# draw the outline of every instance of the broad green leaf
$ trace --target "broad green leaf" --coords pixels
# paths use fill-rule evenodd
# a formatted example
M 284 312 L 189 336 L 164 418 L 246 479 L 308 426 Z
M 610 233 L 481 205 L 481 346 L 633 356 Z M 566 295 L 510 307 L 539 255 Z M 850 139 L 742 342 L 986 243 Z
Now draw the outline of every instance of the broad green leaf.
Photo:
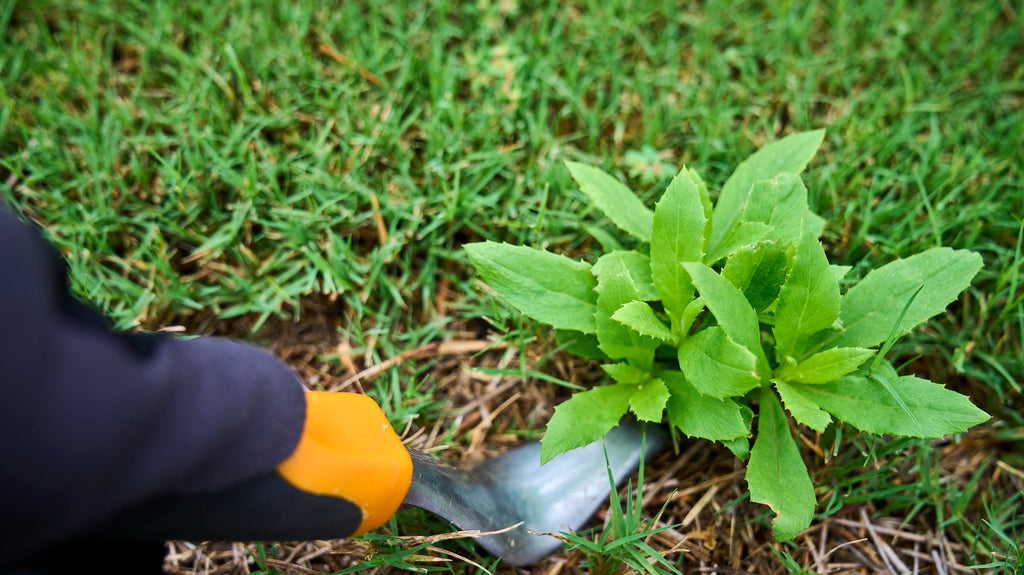
M 774 333 L 780 358 L 797 355 L 808 337 L 831 326 L 839 316 L 839 309 L 841 296 L 838 281 L 830 267 L 824 249 L 815 236 L 804 234 L 797 249 L 789 275 L 780 292 L 779 301 L 775 313 Z
M 743 292 L 750 304 L 756 311 L 761 312 L 769 308 L 777 299 L 788 272 L 788 259 L 786 249 L 782 244 L 775 242 L 763 242 L 737 251 L 728 259 L 722 271 L 722 275 Z
M 863 348 L 834 348 L 817 353 L 795 365 L 782 367 L 777 372 L 778 377 L 794 383 L 815 384 L 822 384 L 846 375 L 854 371 L 875 354 L 874 350 Z
M 659 374 L 671 392 L 666 408 L 671 423 L 687 436 L 713 440 L 726 441 L 749 436 L 749 421 L 744 415 L 744 409 L 740 404 L 728 399 L 718 399 L 701 394 L 688 382 L 683 372 L 667 371 Z
M 823 233 L 826 222 L 821 216 L 813 212 L 808 212 L 805 224 L 805 230 L 816 238 L 820 238 Z
M 608 269 L 612 262 L 616 261 L 616 266 L 624 267 L 629 273 L 638 291 L 638 299 L 644 301 L 658 301 L 660 297 L 654 286 L 651 273 L 651 261 L 649 256 L 633 250 L 616 250 L 603 255 L 594 267 L 593 273 L 599 277 L 603 269 Z
M 809 526 L 813 518 L 816 499 L 810 478 L 781 406 L 771 390 L 763 390 L 761 396 L 757 436 L 751 452 L 746 474 L 751 500 L 768 505 L 776 514 L 773 524 L 773 532 L 777 541 L 786 541 L 792 539 Z
M 748 434 L 734 439 L 722 441 L 723 445 L 729 449 L 736 457 L 742 460 L 746 460 L 749 456 L 751 444 L 749 434 L 754 415 L 753 411 L 747 405 L 741 405 L 741 415 L 744 421 L 744 427 L 748 430 Z
M 634 300 L 637 296 L 636 288 L 627 272 L 623 271 L 617 274 L 602 277 L 598 285 L 597 315 L 595 317 L 596 333 L 601 351 L 613 359 L 636 359 L 646 366 L 651 361 L 643 359 L 648 355 L 643 348 L 654 349 L 652 345 L 641 345 L 643 336 L 636 333 L 611 317 L 623 304 Z M 653 350 L 649 355 L 653 358 Z
M 485 282 L 503 299 L 529 317 L 557 328 L 589 333 L 595 333 L 594 313 L 596 297 L 594 290 L 596 283 L 589 264 L 535 248 L 488 241 L 464 245 L 469 258 Z
M 601 439 L 617 424 L 629 408 L 630 398 L 637 389 L 637 385 L 623 384 L 616 384 L 594 388 L 587 391 L 575 393 L 571 398 L 556 406 L 554 414 L 548 424 L 541 442 L 541 456 L 542 464 L 559 454 L 588 444 Z
M 839 265 L 833 264 L 829 266 L 833 272 L 835 276 L 837 281 L 842 281 L 848 274 L 852 270 L 852 266 L 846 265 Z
M 893 322 L 917 289 L 924 286 L 904 316 L 896 331 L 897 337 L 907 334 L 916 326 L 940 313 L 966 289 L 983 266 L 981 256 L 974 252 L 944 248 L 933 248 L 924 252 L 889 263 L 870 272 L 842 297 L 841 318 L 845 330 L 834 345 L 854 347 L 872 347 L 884 341 L 893 327 Z
M 795 420 L 819 432 L 824 432 L 832 420 L 830 415 L 821 409 L 812 401 L 803 396 L 800 391 L 785 381 L 777 378 L 774 382 L 784 405 Z
M 731 339 L 750 350 L 757 357 L 758 372 L 767 374 L 768 363 L 760 342 L 760 330 L 756 313 L 740 290 L 719 274 L 704 264 L 688 262 L 681 264 L 690 276 L 704 303 Z
M 683 311 L 680 329 L 680 333 L 688 333 L 695 320 L 704 310 L 706 306 L 703 299 L 698 297 L 686 305 Z
M 687 339 L 679 349 L 678 355 L 680 368 L 690 384 L 702 394 L 720 399 L 742 395 L 759 385 L 760 379 L 756 371 L 756 358 L 752 352 L 729 337 L 721 327 L 712 326 Z
M 679 264 L 684 261 L 699 262 L 703 256 L 705 213 L 698 184 L 699 180 L 693 172 L 685 168 L 676 175 L 655 207 L 650 248 L 651 252 L 650 267 L 654 285 L 674 325 L 678 325 L 685 305 L 692 300 L 693 289 L 688 276 Z
M 897 376 L 888 388 L 877 380 L 861 374 L 854 374 L 825 384 L 815 385 L 794 384 L 800 393 L 839 419 L 865 432 L 876 434 L 895 434 L 914 437 L 934 438 L 965 431 L 988 420 L 989 416 L 971 403 L 967 397 L 947 389 L 940 384 L 910 376 Z
M 708 253 L 717 252 L 718 248 L 740 220 L 741 213 L 754 182 L 774 177 L 783 173 L 800 174 L 805 168 L 819 148 L 824 138 L 824 129 L 808 132 L 794 134 L 765 146 L 743 161 L 726 181 L 713 211 L 712 224 Z
M 567 330 L 556 330 L 555 334 L 556 338 L 556 342 L 560 348 L 571 354 L 585 359 L 598 360 L 604 360 L 609 358 L 600 350 L 597 338 L 595 334 L 585 334 L 579 331 Z
M 749 438 L 745 437 L 740 437 L 730 440 L 726 440 L 722 442 L 724 446 L 728 448 L 732 452 L 734 456 L 744 461 L 749 456 L 750 448 Z
M 645 206 L 640 198 L 616 178 L 598 168 L 568 160 L 566 164 L 572 176 L 589 200 L 622 230 L 645 242 L 650 241 L 653 215 L 650 209 Z
M 880 384 L 896 402 L 906 415 L 912 422 L 914 426 L 920 427 L 920 422 L 914 412 L 895 388 L 893 384 L 897 384 L 900 377 L 896 370 L 890 363 L 879 355 L 866 370 L 867 377 L 874 382 Z
M 639 293 L 627 266 L 622 258 L 615 254 L 603 255 L 594 266 L 594 273 L 598 276 L 597 295 L 597 312 L 595 316 L 595 327 L 600 349 L 611 359 L 633 359 L 642 366 L 650 366 L 653 360 L 654 351 L 658 344 L 656 340 L 639 335 L 612 318 L 613 314 L 623 305 L 639 299 Z
M 763 222 L 773 229 L 765 236 L 766 240 L 780 242 L 784 244 L 798 242 L 805 226 L 805 220 L 809 210 L 807 199 L 807 189 L 799 177 L 792 174 L 781 174 L 773 178 L 754 182 L 740 221 Z
M 756 244 L 770 234 L 772 227 L 762 222 L 739 222 L 721 243 L 714 247 L 709 249 L 704 261 L 709 264 L 713 264 L 743 248 Z
M 876 355 L 869 367 L 868 372 L 870 374 L 876 370 L 881 362 L 885 360 L 885 357 L 889 352 L 898 338 L 898 328 L 906 314 L 917 297 L 923 289 L 923 284 L 910 297 L 900 312 L 892 322 L 892 327 L 889 334 Z M 895 376 L 895 369 L 892 374 Z
M 619 383 L 639 384 L 652 378 L 650 372 L 635 367 L 626 363 L 614 363 L 612 364 L 604 364 L 601 366 L 604 371 Z
M 633 301 L 625 304 L 613 314 L 612 318 L 641 335 L 650 337 L 666 343 L 675 343 L 676 339 L 672 332 L 657 316 L 649 304 L 642 301 Z
M 583 224 L 582 228 L 601 245 L 603 251 L 606 253 L 617 250 L 626 250 L 614 235 L 599 226 L 592 224 Z
M 638 385 L 636 390 L 631 396 L 629 402 L 630 408 L 639 421 L 660 422 L 668 399 L 670 395 L 668 388 L 662 380 L 655 378 Z

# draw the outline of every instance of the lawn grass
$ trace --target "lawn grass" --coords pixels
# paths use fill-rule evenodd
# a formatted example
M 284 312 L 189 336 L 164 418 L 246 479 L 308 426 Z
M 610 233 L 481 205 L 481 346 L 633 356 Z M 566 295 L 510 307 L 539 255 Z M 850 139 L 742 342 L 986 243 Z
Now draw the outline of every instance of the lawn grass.
M 167 329 L 242 337 L 266 344 L 294 364 L 312 386 L 362 388 L 381 402 L 398 429 L 419 446 L 446 446 L 451 455 L 470 459 L 540 433 L 554 403 L 569 390 L 530 373 L 587 385 L 598 381 L 593 369 L 560 356 L 547 335 L 493 300 L 475 280 L 460 245 L 487 238 L 587 256 L 595 252 L 584 228 L 597 220 L 561 163 L 568 158 L 594 163 L 620 175 L 652 201 L 673 171 L 683 164 L 695 166 L 714 191 L 752 150 L 787 133 L 825 127 L 825 145 L 805 175 L 813 207 L 828 221 L 824 239 L 832 262 L 853 266 L 852 279 L 887 261 L 940 244 L 979 251 L 986 265 L 962 300 L 896 349 L 912 369 L 967 394 L 995 420 L 957 440 L 889 442 L 844 430 L 837 436 L 804 436 L 830 456 L 816 468 L 820 514 L 811 535 L 773 550 L 766 515 L 742 497 L 745 485 L 738 476 L 702 504 L 695 488 L 733 471 L 729 455 L 709 446 L 699 473 L 648 474 L 662 489 L 648 492 L 651 515 L 679 488 L 663 519 L 683 521 L 698 503 L 706 507 L 679 530 L 694 545 L 669 555 L 684 571 L 712 565 L 763 572 L 824 563 L 814 553 L 867 534 L 846 524 L 863 509 L 871 519 L 930 538 L 956 544 L 950 560 L 966 566 L 1022 560 L 1009 542 L 1023 541 L 1024 416 L 1022 233 L 1024 229 L 1024 2 L 719 3 L 680 8 L 669 2 L 541 2 L 315 3 L 79 1 L 0 3 L 0 191 L 13 207 L 40 224 L 68 259 L 75 288 L 123 328 Z M 402 536 L 445 530 L 443 522 L 404 511 L 388 527 Z M 374 565 L 385 567 L 403 543 L 380 538 L 359 542 L 353 553 L 375 548 Z M 425 347 L 440 341 L 486 341 L 495 345 L 456 355 Z M 439 543 L 440 548 L 491 565 L 469 542 Z M 375 378 L 353 378 L 361 370 L 404 356 Z M 869 566 L 874 557 L 850 552 L 849 563 Z M 453 559 L 448 571 L 474 572 L 473 565 Z M 487 414 L 508 399 L 509 407 L 490 422 Z M 581 557 L 565 553 L 554 561 L 577 565 Z

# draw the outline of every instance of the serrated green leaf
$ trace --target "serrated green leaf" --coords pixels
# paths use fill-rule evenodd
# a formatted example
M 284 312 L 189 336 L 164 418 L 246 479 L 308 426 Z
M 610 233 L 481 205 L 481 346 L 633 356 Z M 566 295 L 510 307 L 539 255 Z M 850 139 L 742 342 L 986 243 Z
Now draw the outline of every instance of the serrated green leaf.
M 788 268 L 788 258 L 785 246 L 776 242 L 764 242 L 736 251 L 727 261 L 721 274 L 743 292 L 752 307 L 759 312 L 766 310 L 777 300 L 781 288 L 787 276 Z
M 839 419 L 865 432 L 877 434 L 895 434 L 913 437 L 934 438 L 965 431 L 988 420 L 989 416 L 970 402 L 968 398 L 937 383 L 911 376 L 896 376 L 888 388 L 878 381 L 861 374 L 854 374 L 825 384 L 815 385 L 794 384 L 800 393 Z M 883 372 L 881 377 L 890 377 Z
M 870 367 L 866 370 L 866 374 L 869 379 L 881 385 L 886 391 L 892 399 L 894 399 L 915 427 L 920 427 L 920 422 L 914 412 L 893 386 L 897 383 L 900 377 L 893 366 L 888 362 L 877 356 Z M 884 364 L 880 365 L 881 360 Z
M 610 265 L 614 260 L 616 266 L 620 266 L 628 271 L 638 292 L 638 300 L 645 301 L 657 301 L 660 297 L 654 285 L 651 273 L 651 262 L 650 257 L 634 250 L 616 250 L 603 255 L 594 267 L 594 274 L 600 276 L 603 270 L 610 269 Z
M 554 414 L 548 424 L 541 442 L 541 460 L 543 464 L 559 454 L 588 444 L 601 439 L 618 423 L 629 408 L 629 399 L 637 389 L 637 385 L 621 384 L 593 388 L 587 391 L 575 393 L 571 398 L 556 406 Z
M 615 312 L 626 303 L 639 300 L 639 292 L 624 259 L 616 253 L 602 256 L 594 266 L 594 272 L 598 278 L 595 329 L 600 349 L 611 359 L 632 359 L 642 366 L 650 366 L 653 361 L 654 351 L 658 345 L 658 341 L 645 336 L 639 335 L 612 318 Z
M 683 311 L 681 324 L 679 332 L 684 334 L 689 332 L 692 325 L 699 315 L 703 312 L 706 307 L 702 298 L 698 297 L 687 304 Z
M 744 422 L 744 426 L 748 431 L 747 435 L 728 440 L 722 440 L 723 445 L 729 449 L 736 457 L 742 460 L 746 460 L 749 456 L 750 448 L 751 444 L 749 434 L 754 415 L 753 411 L 746 404 L 740 404 L 740 414 Z
M 731 339 L 750 350 L 757 359 L 757 372 L 766 374 L 768 370 L 768 363 L 760 342 L 760 329 L 756 313 L 740 290 L 719 274 L 704 264 L 688 262 L 681 264 L 690 276 L 704 303 Z
M 678 355 L 680 368 L 690 384 L 702 394 L 720 399 L 742 395 L 754 388 L 761 382 L 756 370 L 756 358 L 752 352 L 729 337 L 721 327 L 713 326 L 699 332 L 685 341 L 679 349 Z
M 713 211 L 712 226 L 707 253 L 717 253 L 727 236 L 740 220 L 741 213 L 754 182 L 774 177 L 783 173 L 800 174 L 805 168 L 819 148 L 824 138 L 824 129 L 792 135 L 764 146 L 741 163 L 726 181 Z
M 808 212 L 805 224 L 805 230 L 813 236 L 819 238 L 822 236 L 826 222 L 824 218 L 813 212 Z
M 650 248 L 651 252 L 650 266 L 653 282 L 662 302 L 674 325 L 678 325 L 684 306 L 692 299 L 693 289 L 688 276 L 678 264 L 684 261 L 700 262 L 703 255 L 705 223 L 705 209 L 698 184 L 699 180 L 691 170 L 685 168 L 676 175 L 655 207 Z
M 813 355 L 795 365 L 782 367 L 777 371 L 778 377 L 791 382 L 809 384 L 822 384 L 846 375 L 854 371 L 875 354 L 874 350 L 863 348 L 833 348 Z
M 781 379 L 774 380 L 774 382 L 784 405 L 795 420 L 819 432 L 824 432 L 832 420 L 830 415 L 800 393 L 798 389 Z
M 639 369 L 627 363 L 614 363 L 612 364 L 604 364 L 601 366 L 604 371 L 619 383 L 635 384 L 639 384 L 652 378 L 649 371 Z
M 645 242 L 650 241 L 651 237 L 653 214 L 651 210 L 645 206 L 638 196 L 617 179 L 599 168 L 567 160 L 566 164 L 573 178 L 593 205 L 603 212 L 606 216 L 622 230 Z
M 598 299 L 597 306 L 598 312 L 595 317 L 596 333 L 601 351 L 613 359 L 640 359 L 647 354 L 641 349 L 642 337 L 612 318 L 615 311 L 625 303 L 632 301 L 637 297 L 637 292 L 628 273 L 623 271 L 616 275 L 604 276 L 598 284 Z M 654 346 L 642 346 L 645 348 Z
M 640 335 L 647 336 L 666 343 L 675 343 L 676 339 L 672 332 L 657 316 L 648 303 L 641 301 L 634 301 L 623 304 L 611 317 Z
M 666 371 L 658 374 L 672 393 L 665 408 L 671 423 L 684 434 L 691 437 L 723 441 L 727 441 L 749 436 L 749 420 L 744 417 L 744 408 L 739 404 L 729 399 L 718 399 L 701 394 L 688 382 L 683 372 L 673 371 Z
M 868 374 L 871 374 L 885 358 L 899 337 L 898 331 L 903 319 L 917 297 L 923 289 L 923 285 L 915 290 L 894 320 L 888 336 L 868 369 Z
M 844 328 L 835 345 L 849 347 L 871 347 L 885 341 L 893 326 L 892 322 L 918 288 L 923 288 L 907 311 L 895 332 L 897 337 L 907 334 L 915 327 L 940 313 L 966 289 L 983 265 L 981 256 L 974 252 L 944 248 L 933 248 L 924 252 L 889 263 L 870 272 L 842 297 L 841 318 Z
M 709 249 L 704 259 L 705 263 L 712 264 L 731 255 L 742 248 L 751 246 L 763 240 L 773 230 L 770 226 L 762 222 L 748 222 L 744 221 L 737 224 L 723 240 L 719 245 Z
M 763 222 L 773 229 L 765 236 L 766 240 L 779 242 L 785 244 L 798 242 L 805 227 L 806 218 L 809 212 L 807 197 L 807 190 L 801 179 L 793 174 L 781 174 L 773 178 L 754 182 L 741 217 L 741 221 L 756 222 Z
M 835 276 L 837 281 L 842 281 L 848 274 L 852 270 L 852 266 L 846 265 L 841 265 L 831 264 L 830 268 Z
M 761 396 L 757 436 L 748 461 L 746 476 L 752 501 L 768 505 L 776 514 L 773 524 L 773 532 L 777 541 L 786 541 L 792 539 L 809 526 L 813 518 L 816 501 L 812 484 L 796 443 L 790 432 L 786 417 L 775 395 L 769 390 L 763 390 Z
M 640 384 L 631 396 L 629 402 L 631 411 L 635 414 L 639 421 L 660 422 L 670 393 L 664 382 L 659 379 L 655 378 Z
M 538 249 L 488 241 L 464 245 L 470 260 L 485 282 L 503 299 L 529 317 L 557 328 L 589 333 L 595 333 L 594 319 L 596 295 L 594 291 L 596 284 L 589 264 Z
M 830 267 L 823 247 L 815 236 L 804 234 L 795 253 L 791 270 L 780 292 L 779 301 L 775 313 L 774 336 L 780 357 L 796 356 L 808 337 L 831 326 L 839 316 L 841 296 L 838 281 Z
M 750 442 L 748 437 L 740 437 L 730 440 L 722 441 L 723 445 L 731 451 L 736 458 L 744 460 L 749 456 L 750 448 Z

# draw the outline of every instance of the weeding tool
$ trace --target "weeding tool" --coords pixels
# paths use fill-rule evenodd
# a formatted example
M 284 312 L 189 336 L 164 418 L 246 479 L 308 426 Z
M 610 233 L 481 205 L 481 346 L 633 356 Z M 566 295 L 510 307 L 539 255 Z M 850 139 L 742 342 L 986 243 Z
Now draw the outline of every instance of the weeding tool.
M 559 549 L 561 541 L 550 534 L 580 529 L 611 493 L 609 473 L 617 486 L 649 456 L 658 452 L 666 442 L 666 432 L 652 425 L 645 430 L 628 421 L 613 429 L 604 440 L 565 453 L 540 466 L 539 443 L 526 444 L 468 469 L 451 466 L 434 457 L 404 448 L 376 403 L 363 394 L 313 393 L 310 398 L 306 430 L 295 455 L 276 471 L 217 492 L 167 497 L 127 511 L 99 531 L 105 535 L 136 540 L 184 539 L 188 540 L 287 541 L 343 538 L 381 526 L 401 504 L 419 507 L 441 516 L 462 530 L 477 530 L 486 533 L 476 539 L 484 548 L 512 565 L 530 565 Z

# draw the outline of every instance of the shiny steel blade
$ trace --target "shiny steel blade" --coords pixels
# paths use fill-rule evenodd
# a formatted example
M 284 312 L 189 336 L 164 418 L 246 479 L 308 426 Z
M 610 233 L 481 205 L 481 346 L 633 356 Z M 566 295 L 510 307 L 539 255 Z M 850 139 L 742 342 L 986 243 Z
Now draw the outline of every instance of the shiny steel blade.
M 541 467 L 539 442 L 528 444 L 486 461 L 472 469 L 455 468 L 423 453 L 413 452 L 413 481 L 404 503 L 425 509 L 441 516 L 463 530 L 498 531 L 519 524 L 516 528 L 497 534 L 481 536 L 476 539 L 487 550 L 513 565 L 530 565 L 560 548 L 561 540 L 546 534 L 578 530 L 608 498 L 611 488 L 608 475 L 609 465 L 616 485 L 633 473 L 646 457 L 655 455 L 666 442 L 667 434 L 657 426 L 647 426 L 645 432 L 633 422 L 624 422 L 612 430 L 605 439 L 560 455 Z

